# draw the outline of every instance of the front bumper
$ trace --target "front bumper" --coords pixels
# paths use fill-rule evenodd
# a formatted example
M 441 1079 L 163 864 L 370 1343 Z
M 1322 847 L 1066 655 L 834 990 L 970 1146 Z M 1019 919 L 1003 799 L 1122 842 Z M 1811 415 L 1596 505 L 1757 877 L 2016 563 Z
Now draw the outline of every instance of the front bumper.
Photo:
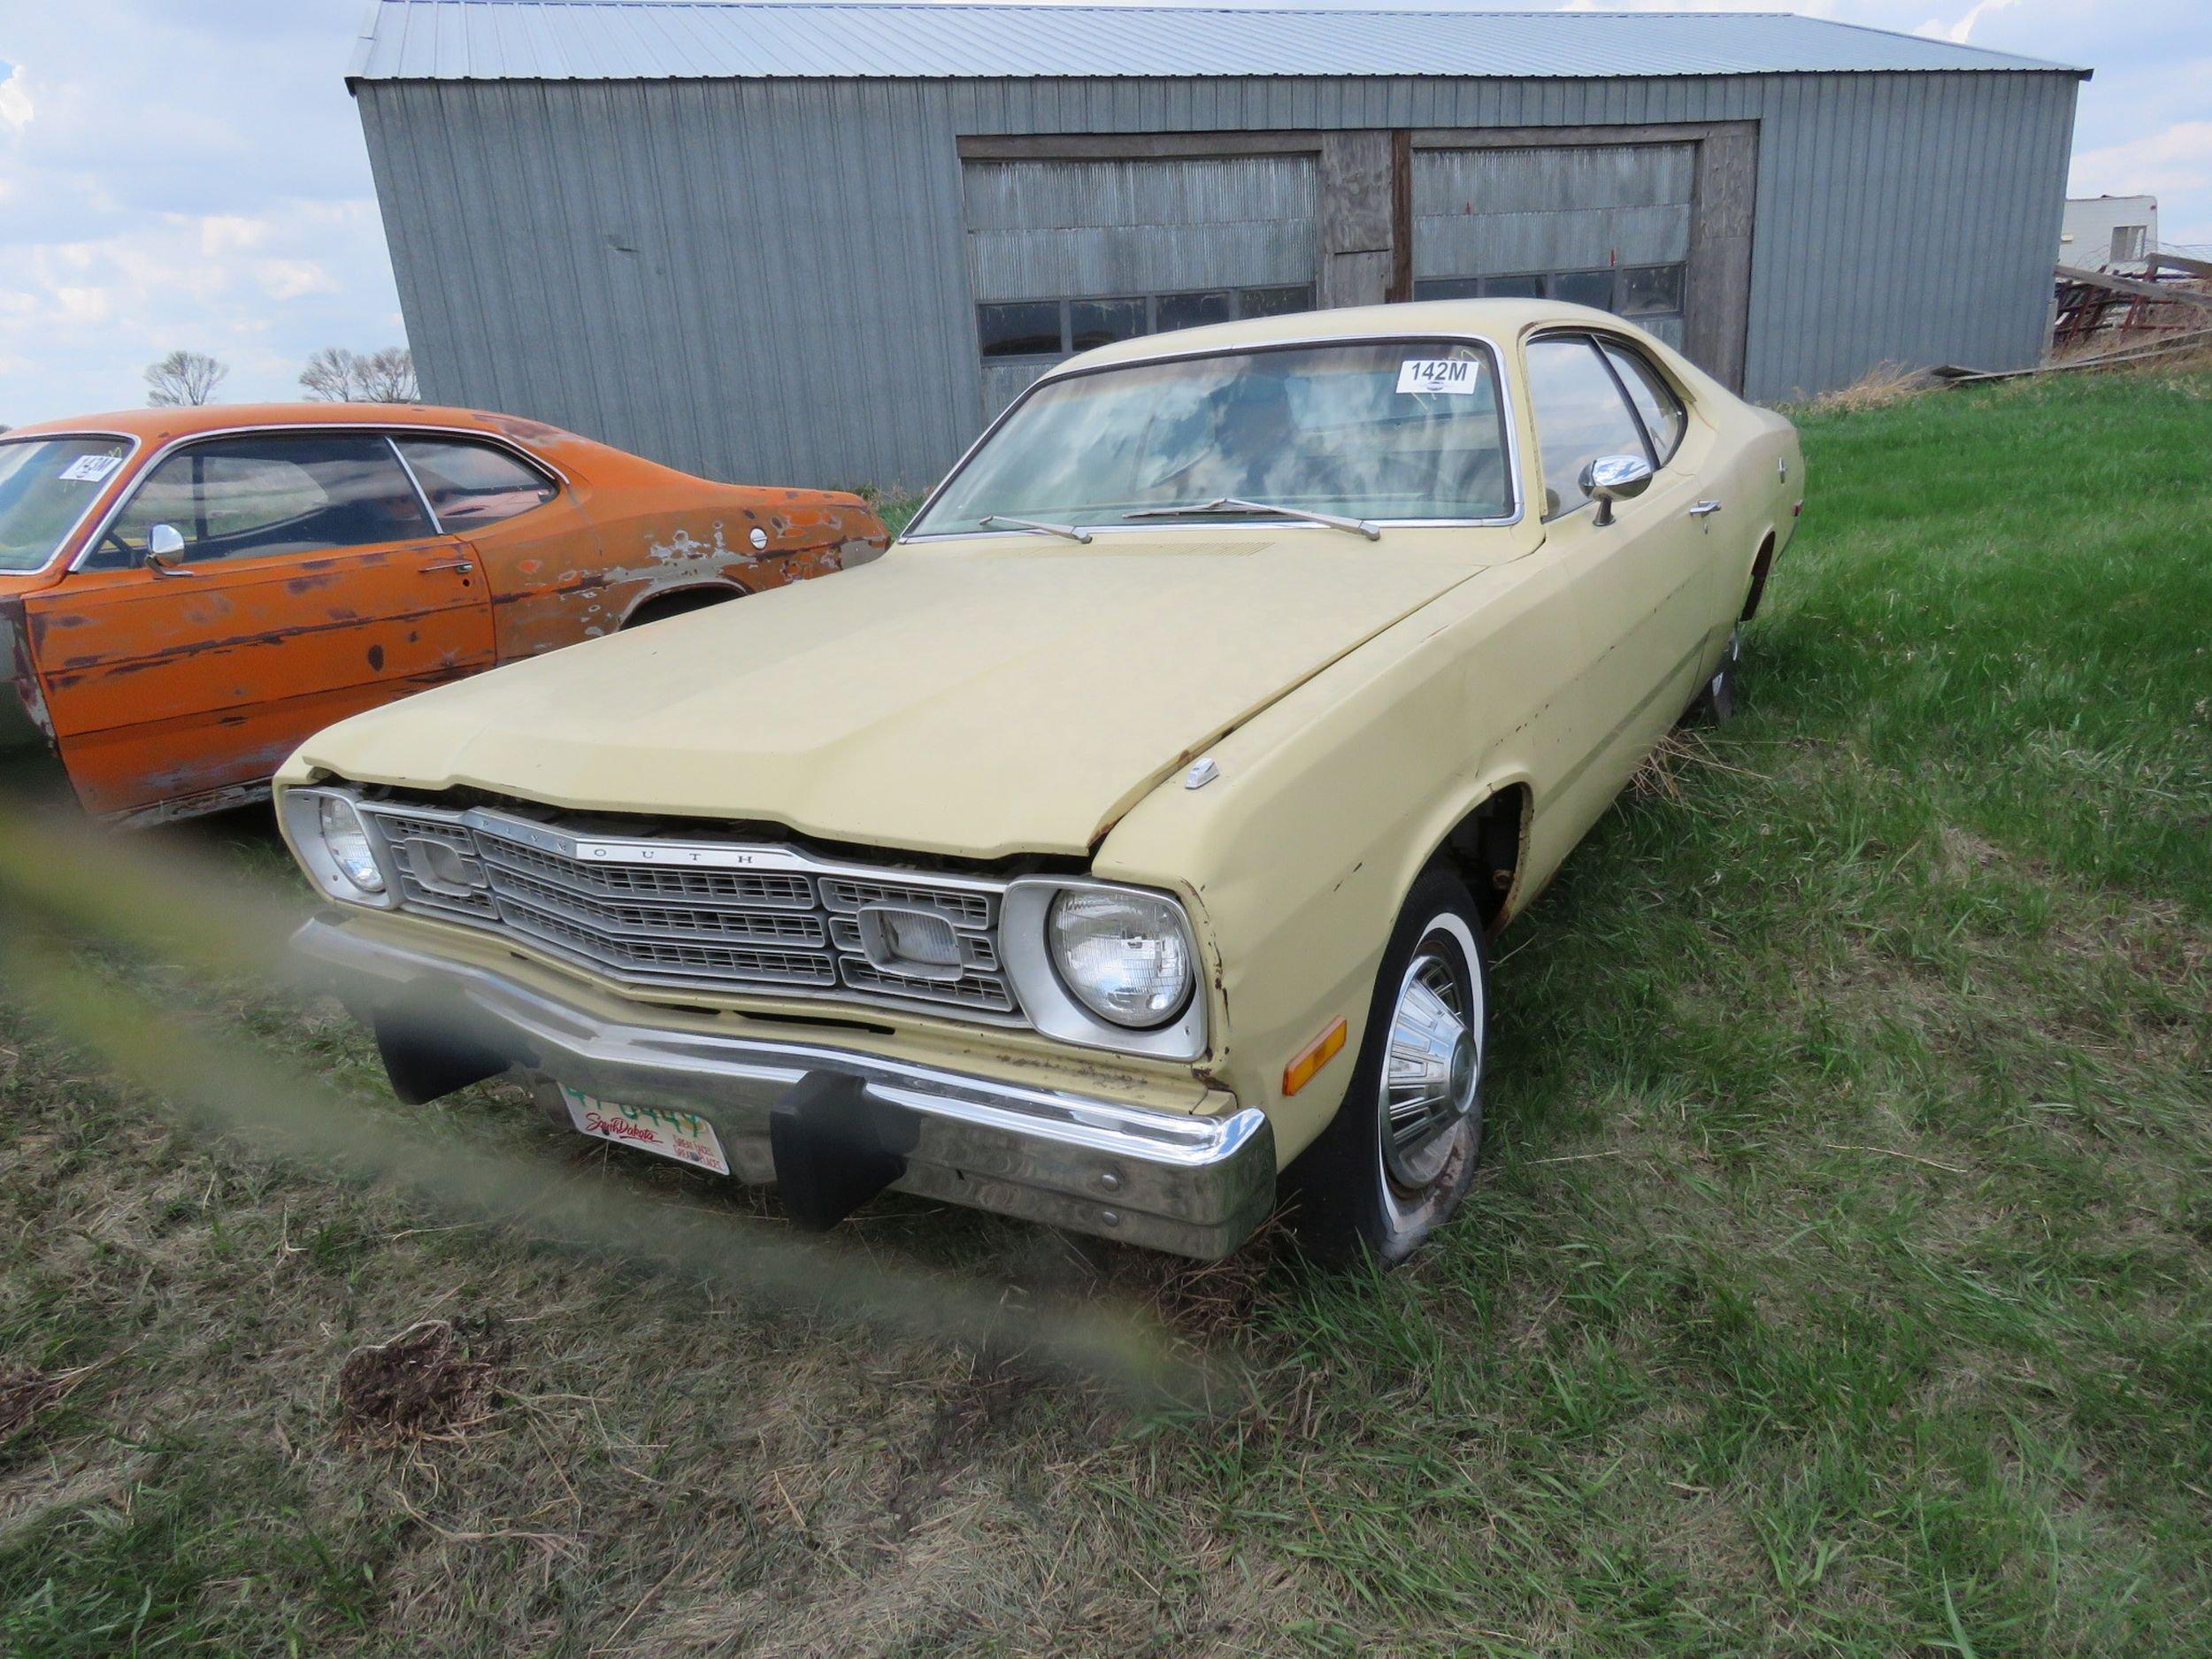
M 1259 1225 L 1273 1202 L 1276 1170 L 1272 1132 L 1264 1114 L 1249 1107 L 1219 1117 L 1187 1115 L 873 1056 L 830 1043 L 791 1042 L 634 1022 L 588 1010 L 488 967 L 446 958 L 319 918 L 303 926 L 292 943 L 315 981 L 383 1030 L 409 1020 L 408 1010 L 435 1009 L 440 1032 L 461 1036 L 522 1071 L 613 1102 L 696 1111 L 713 1124 L 735 1175 L 761 1184 L 776 1179 L 769 1125 L 776 1104 L 811 1073 L 854 1079 L 871 1105 L 896 1121 L 902 1164 L 894 1189 L 1206 1260 L 1230 1254 Z

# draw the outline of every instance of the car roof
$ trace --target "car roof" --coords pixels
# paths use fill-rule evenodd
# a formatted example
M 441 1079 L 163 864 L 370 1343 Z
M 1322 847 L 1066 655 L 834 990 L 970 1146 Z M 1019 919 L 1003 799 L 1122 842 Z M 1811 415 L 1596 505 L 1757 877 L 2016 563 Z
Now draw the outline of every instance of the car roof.
M 1624 327 L 1622 319 L 1599 310 L 1553 301 L 1501 298 L 1428 301 L 1325 310 L 1214 325 L 1125 340 L 1080 354 L 1056 365 L 1047 378 L 1114 365 L 1252 347 L 1343 339 L 1399 339 L 1471 334 L 1504 343 L 1533 326 L 1579 325 Z
M 418 426 L 475 430 L 519 442 L 570 435 L 555 427 L 526 419 L 472 409 L 413 403 L 214 403 L 195 406 L 141 408 L 38 422 L 15 427 L 4 435 L 8 439 L 60 434 L 105 433 L 162 442 L 207 432 L 263 427 L 311 428 L 357 426 Z

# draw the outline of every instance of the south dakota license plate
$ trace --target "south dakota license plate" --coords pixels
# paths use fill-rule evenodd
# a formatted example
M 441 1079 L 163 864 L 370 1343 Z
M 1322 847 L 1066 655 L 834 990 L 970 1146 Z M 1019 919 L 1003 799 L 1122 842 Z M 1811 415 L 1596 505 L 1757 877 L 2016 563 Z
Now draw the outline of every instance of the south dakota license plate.
M 699 1115 L 680 1110 L 603 1102 L 563 1086 L 561 1092 L 574 1126 L 582 1133 L 726 1175 L 731 1171 L 713 1126 Z

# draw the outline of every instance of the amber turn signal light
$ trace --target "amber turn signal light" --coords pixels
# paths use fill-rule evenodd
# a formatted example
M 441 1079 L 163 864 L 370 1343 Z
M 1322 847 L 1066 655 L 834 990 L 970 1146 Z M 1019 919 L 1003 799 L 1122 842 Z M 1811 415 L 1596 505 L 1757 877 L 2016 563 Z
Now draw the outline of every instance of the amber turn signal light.
M 1283 1092 L 1286 1097 L 1296 1094 L 1342 1049 L 1346 1042 L 1348 1029 L 1346 1019 L 1339 1018 L 1322 1035 L 1294 1056 L 1286 1066 L 1283 1081 Z

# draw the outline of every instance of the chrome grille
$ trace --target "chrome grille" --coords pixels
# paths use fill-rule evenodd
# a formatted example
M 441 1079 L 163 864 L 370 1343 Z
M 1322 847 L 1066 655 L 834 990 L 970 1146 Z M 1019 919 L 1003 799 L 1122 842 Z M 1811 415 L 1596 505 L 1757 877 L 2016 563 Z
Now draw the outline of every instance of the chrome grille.
M 791 995 L 957 1010 L 972 1018 L 1019 1021 L 1024 1012 L 1003 972 L 996 935 L 1001 893 L 991 884 L 895 870 L 880 872 L 818 861 L 794 848 L 685 841 L 671 835 L 602 835 L 480 808 L 459 813 L 390 803 L 360 802 L 363 817 L 383 840 L 402 906 L 522 940 L 626 983 Z M 864 910 L 877 905 L 926 912 L 951 924 L 960 964 L 902 973 L 900 961 L 872 961 L 864 944 Z M 478 888 L 463 893 L 425 884 L 441 871 L 416 869 L 411 843 L 419 839 L 455 849 Z M 456 862 L 438 849 L 428 854 L 449 878 Z M 777 868 L 730 868 L 751 858 Z
M 939 911 L 959 928 L 981 929 L 989 926 L 992 902 L 983 895 L 875 881 L 864 881 L 839 877 L 826 877 L 821 884 L 823 903 L 832 910 L 854 911 L 871 904 L 891 904 Z
M 811 915 L 780 910 L 759 912 L 680 906 L 605 902 L 567 890 L 559 884 L 506 870 L 496 870 L 490 879 L 496 893 L 548 913 L 566 914 L 602 930 L 618 933 L 705 936 L 730 941 L 820 947 L 826 935 L 822 921 Z
M 588 892 L 616 897 L 657 896 L 805 910 L 815 906 L 812 885 L 805 876 L 604 865 L 584 865 L 492 833 L 480 831 L 474 836 L 478 850 L 488 862 L 520 871 L 539 872 Z
M 404 904 L 437 914 L 485 919 L 496 917 L 495 903 L 488 887 L 463 893 L 436 880 L 435 872 L 424 868 L 417 849 L 410 844 L 420 841 L 443 844 L 465 854 L 473 851 L 471 833 L 465 826 L 448 819 L 395 812 L 380 815 L 378 822 L 386 837 L 398 878 L 398 893 Z

